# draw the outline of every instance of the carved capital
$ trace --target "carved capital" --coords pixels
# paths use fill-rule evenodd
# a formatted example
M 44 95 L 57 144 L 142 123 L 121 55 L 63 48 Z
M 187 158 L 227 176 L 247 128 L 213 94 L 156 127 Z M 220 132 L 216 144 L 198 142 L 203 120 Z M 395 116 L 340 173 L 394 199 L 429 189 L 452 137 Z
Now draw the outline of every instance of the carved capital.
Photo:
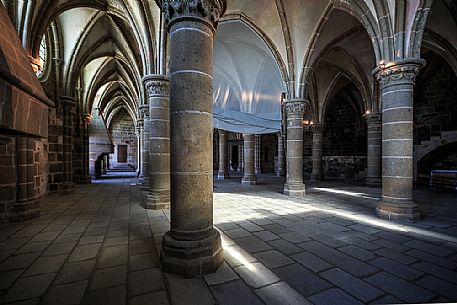
M 207 22 L 213 26 L 211 27 L 217 28 L 217 25 L 220 18 L 225 12 L 226 8 L 226 0 L 156 0 L 156 1 L 163 11 L 166 23 L 170 26 L 179 19 L 184 18 L 194 18 L 206 21 Z
M 315 134 L 321 134 L 323 133 L 325 128 L 325 124 L 321 123 L 313 123 L 315 124 L 311 125 L 311 129 L 314 135 Z
M 169 85 L 169 81 L 168 77 L 160 75 L 151 75 L 143 78 L 143 81 L 149 98 L 156 97 L 169 97 L 170 91 Z
M 302 116 L 306 109 L 306 101 L 304 100 L 289 100 L 291 101 L 287 101 L 284 106 L 284 110 L 287 116 L 293 115 Z
M 147 105 L 143 105 L 139 107 L 139 114 L 140 120 L 149 119 L 149 106 Z
M 139 119 L 137 122 L 136 131 L 138 133 L 142 132 L 144 128 L 144 121 L 143 119 Z
M 414 83 L 415 79 L 417 76 L 420 70 L 425 64 L 424 60 L 411 59 L 392 63 L 382 64 L 373 72 L 377 79 L 382 85 L 386 85 L 392 83 L 405 82 Z
M 365 117 L 366 121 L 368 125 L 368 126 L 373 125 L 381 125 L 382 123 L 382 114 L 380 113 L 372 113 L 365 115 Z

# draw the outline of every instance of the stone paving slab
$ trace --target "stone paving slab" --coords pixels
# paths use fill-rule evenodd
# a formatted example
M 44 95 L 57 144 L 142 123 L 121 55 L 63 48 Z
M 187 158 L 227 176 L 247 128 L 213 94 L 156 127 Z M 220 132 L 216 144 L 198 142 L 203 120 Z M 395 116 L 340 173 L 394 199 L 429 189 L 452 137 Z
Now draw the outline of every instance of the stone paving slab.
M 379 190 L 332 182 L 309 184 L 305 198 L 292 198 L 282 195 L 281 179 L 261 174 L 258 185 L 240 188 L 238 178 L 216 182 L 214 198 L 215 225 L 221 231 L 226 262 L 217 272 L 200 279 L 185 279 L 160 271 L 159 256 L 162 235 L 169 229 L 170 211 L 145 211 L 141 201 L 143 196 L 134 178 L 108 179 L 77 187 L 77 193 L 69 196 L 53 196 L 42 200 L 42 217 L 22 223 L 0 225 L 0 304 L 109 304 L 218 305 L 247 304 L 375 304 L 398 303 L 457 302 L 457 219 L 447 216 L 457 212 L 457 206 L 446 202 L 450 197 L 433 194 L 433 199 L 439 204 L 433 205 L 427 192 L 419 191 L 417 200 L 425 213 L 425 222 L 417 224 L 399 224 L 377 219 L 373 213 L 380 194 Z M 327 191 L 339 190 L 363 195 L 363 199 Z

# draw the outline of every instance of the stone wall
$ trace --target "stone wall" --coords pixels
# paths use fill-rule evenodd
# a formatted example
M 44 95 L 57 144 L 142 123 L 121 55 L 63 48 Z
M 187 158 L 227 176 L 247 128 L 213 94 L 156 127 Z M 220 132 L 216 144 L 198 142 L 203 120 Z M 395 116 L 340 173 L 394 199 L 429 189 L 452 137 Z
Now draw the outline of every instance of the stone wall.
M 364 119 L 360 114 L 356 112 L 354 107 L 344 100 L 338 99 L 330 104 L 326 113 L 325 126 L 323 138 L 323 150 L 322 167 L 324 179 L 331 180 L 337 179 L 346 180 L 361 180 L 365 176 L 367 148 L 367 127 Z M 303 156 L 304 177 L 308 179 L 311 175 L 313 165 L 312 160 L 312 142 L 313 138 L 311 129 L 305 125 L 304 130 Z
M 261 140 L 261 173 L 275 173 L 275 160 L 278 155 L 278 140 L 276 134 L 265 134 L 267 135 L 262 135 Z
M 6 221 L 9 215 L 10 210 L 16 199 L 16 153 L 15 138 L 12 137 L 0 136 L 0 222 Z
M 138 141 L 137 137 L 135 133 L 135 126 L 133 120 L 129 114 L 125 109 L 121 109 L 115 116 L 112 120 L 111 124 L 109 128 L 114 145 L 114 153 L 110 155 L 110 159 L 109 163 L 111 168 L 130 166 L 137 170 L 138 166 Z M 118 145 L 127 145 L 127 163 L 118 163 Z
M 49 165 L 49 190 L 51 193 L 59 191 L 59 185 L 63 182 L 64 178 L 63 173 L 64 170 L 63 165 L 63 113 L 62 109 L 52 108 L 50 112 L 49 119 L 48 139 L 49 149 L 48 155 Z
M 415 109 L 415 144 L 418 145 L 422 141 L 429 140 L 431 136 L 439 136 L 442 131 L 448 131 L 457 130 L 457 77 L 452 69 L 446 62 L 446 61 L 437 55 L 426 54 L 424 57 L 432 65 L 422 71 L 416 87 Z
M 22 193 L 22 200 L 27 199 L 39 198 L 46 194 L 48 190 L 48 148 L 47 139 L 33 139 L 20 137 L 27 143 L 27 148 L 21 150 L 22 160 L 21 166 L 18 166 L 18 160 L 17 155 L 18 151 L 17 142 L 17 138 L 14 137 L 0 136 L 0 223 L 10 220 L 11 214 L 13 210 L 13 206 L 17 200 L 18 190 Z M 22 181 L 18 181 L 18 171 L 21 171 Z
M 356 113 L 354 107 L 342 100 L 338 99 L 331 103 L 326 113 L 324 135 L 324 145 L 323 156 L 361 156 L 367 154 L 367 129 L 365 121 L 361 115 L 361 114 Z

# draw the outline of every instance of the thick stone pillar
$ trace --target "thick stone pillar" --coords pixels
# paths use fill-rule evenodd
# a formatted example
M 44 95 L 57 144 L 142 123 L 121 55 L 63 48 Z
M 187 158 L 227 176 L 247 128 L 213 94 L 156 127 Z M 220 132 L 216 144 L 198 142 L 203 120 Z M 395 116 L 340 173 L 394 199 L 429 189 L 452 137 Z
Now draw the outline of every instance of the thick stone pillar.
M 143 78 L 144 83 L 149 97 L 150 129 L 149 148 L 149 163 L 150 185 L 149 192 L 146 203 L 146 208 L 156 210 L 169 208 L 170 204 L 170 107 L 170 100 L 169 81 L 168 77 L 161 75 L 150 75 Z
M 223 253 L 219 232 L 213 227 L 213 138 L 212 117 L 213 99 L 212 95 L 214 35 L 218 20 L 226 8 L 226 0 L 196 0 L 190 1 L 160 0 L 170 35 L 170 102 L 171 136 L 171 230 L 164 235 L 162 243 L 161 262 L 164 271 L 181 274 L 187 277 L 197 277 L 210 272 L 214 272 L 223 261 Z
M 138 149 L 137 151 L 138 163 L 138 167 L 137 171 L 139 179 L 139 183 L 142 184 L 143 182 L 144 175 L 143 158 L 143 151 L 142 146 L 143 148 L 144 128 L 144 120 L 141 116 L 140 112 L 140 117 L 137 122 L 136 131 Z
M 11 221 L 21 221 L 40 216 L 40 202 L 35 188 L 34 165 L 34 148 L 32 139 L 24 137 L 17 137 L 16 140 L 16 167 L 17 171 L 16 190 L 16 201 L 13 205 L 11 211 Z
M 382 199 L 379 203 L 376 210 L 379 217 L 395 220 L 412 221 L 420 221 L 420 213 L 418 207 L 413 200 L 413 92 L 415 79 L 421 67 L 426 63 L 422 60 L 398 61 L 391 65 L 382 66 L 374 71 L 377 78 L 381 83 L 382 123 Z
M 285 110 L 287 121 L 287 176 L 286 183 L 284 187 L 284 194 L 294 197 L 303 197 L 305 193 L 305 186 L 303 182 L 303 115 L 305 108 L 305 100 L 299 99 L 295 99 L 286 102 L 285 106 Z
M 367 177 L 365 181 L 366 186 L 376 188 L 381 187 L 382 165 L 382 113 L 370 113 L 365 116 L 367 123 L 367 141 L 368 145 L 367 150 Z
M 139 112 L 140 110 L 140 116 L 143 120 L 143 127 L 141 149 L 141 165 L 139 165 L 141 169 L 140 173 L 141 181 L 141 191 L 149 191 L 150 183 L 150 178 L 149 155 L 149 148 L 150 126 L 150 118 L 149 107 L 147 104 L 140 106 Z
M 261 135 L 255 135 L 255 174 L 260 174 L 261 172 Z
M 64 195 L 75 194 L 75 185 L 73 182 L 73 169 L 72 165 L 73 159 L 73 119 L 74 109 L 76 105 L 76 100 L 70 97 L 61 97 L 63 108 L 64 119 L 63 126 L 63 183 L 59 187 L 59 194 Z
M 232 146 L 228 145 L 227 144 L 228 148 L 228 165 L 229 169 L 228 171 L 232 170 L 233 168 L 232 151 Z
M 89 128 L 90 120 L 88 123 L 84 118 L 83 122 L 82 127 L 83 155 L 83 159 L 82 176 L 80 183 L 91 183 L 91 178 L 89 172 Z
M 313 134 L 312 159 L 313 167 L 311 175 L 311 180 L 315 181 L 319 181 L 323 179 L 322 170 L 322 163 L 323 145 L 323 141 L 324 123 L 314 123 L 311 128 Z
M 241 184 L 246 185 L 255 185 L 257 182 L 255 171 L 255 135 L 251 134 L 243 134 L 244 140 L 244 174 L 242 179 Z
M 238 145 L 238 165 L 237 172 L 243 172 L 244 170 L 244 145 Z
M 277 167 L 277 171 L 276 175 L 279 177 L 283 177 L 285 174 L 285 156 L 284 141 L 284 137 L 280 134 L 278 132 L 278 150 Z
M 218 179 L 222 180 L 227 179 L 229 178 L 228 165 L 228 143 L 227 139 L 229 134 L 226 131 L 219 129 L 219 164 L 218 175 Z

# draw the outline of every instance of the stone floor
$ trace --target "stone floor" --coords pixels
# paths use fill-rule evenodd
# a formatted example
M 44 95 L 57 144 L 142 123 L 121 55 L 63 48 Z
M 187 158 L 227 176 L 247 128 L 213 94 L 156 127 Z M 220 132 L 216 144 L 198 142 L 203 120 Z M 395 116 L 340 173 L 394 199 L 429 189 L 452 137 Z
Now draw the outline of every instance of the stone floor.
M 142 204 L 145 194 L 140 191 L 134 177 L 116 178 L 108 176 L 90 185 L 79 186 L 75 195 L 64 197 L 46 197 L 42 203 L 43 217 L 27 222 L 0 226 L 0 304 L 98 304 L 180 304 L 184 305 L 229 304 L 363 304 L 457 302 L 457 194 L 434 194 L 427 191 L 416 191 L 416 197 L 425 218 L 418 224 L 397 224 L 377 219 L 372 215 L 380 194 L 379 190 L 332 182 L 307 184 L 307 196 L 303 199 L 292 199 L 281 194 L 281 179 L 261 175 L 258 186 L 240 186 L 240 176 L 226 181 L 215 181 L 215 225 L 222 232 L 226 261 L 217 272 L 202 279 L 183 279 L 160 271 L 158 263 L 161 235 L 169 229 L 167 212 L 143 210 Z

